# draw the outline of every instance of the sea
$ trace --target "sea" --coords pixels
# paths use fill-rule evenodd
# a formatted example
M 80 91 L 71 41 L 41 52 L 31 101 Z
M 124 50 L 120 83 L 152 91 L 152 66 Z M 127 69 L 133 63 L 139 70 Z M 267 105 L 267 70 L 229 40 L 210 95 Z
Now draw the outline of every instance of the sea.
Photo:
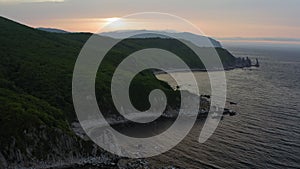
M 198 119 L 189 133 L 180 143 L 170 150 L 157 156 L 151 157 L 146 159 L 152 168 L 163 168 L 210 169 L 228 169 L 242 169 L 246 168 L 261 169 L 284 169 L 288 168 L 300 169 L 300 45 L 291 47 L 288 45 L 271 45 L 263 46 L 259 45 L 253 46 L 246 45 L 242 46 L 232 46 L 226 47 L 235 57 L 247 57 L 254 61 L 257 57 L 260 63 L 260 67 L 243 68 L 225 71 L 227 86 L 227 101 L 237 103 L 232 105 L 226 103 L 226 107 L 238 113 L 234 116 L 226 116 L 222 119 L 213 135 L 205 143 L 199 143 L 198 139 L 206 119 L 204 118 Z M 209 79 L 206 72 L 193 72 L 198 83 L 196 87 L 187 80 L 180 88 L 190 90 L 194 88 L 199 88 L 201 94 L 210 94 L 211 90 Z M 148 133 L 155 134 L 152 128 L 139 128 L 132 125 L 126 127 L 121 126 L 120 131 L 127 133 L 143 134 Z M 155 131 L 161 132 L 170 127 L 172 121 L 165 120 L 157 122 Z M 167 82 L 175 88 L 176 84 L 169 74 L 158 74 L 157 78 Z M 185 76 L 187 72 L 175 72 L 177 76 Z
M 232 46 L 227 48 L 235 57 L 248 57 L 253 60 L 258 59 L 260 64 L 260 68 L 247 68 L 225 71 L 227 84 L 227 100 L 238 104 L 229 107 L 239 113 L 235 116 L 230 116 L 223 118 L 213 135 L 204 143 L 198 143 L 198 137 L 206 119 L 199 119 L 195 124 L 192 130 L 182 142 L 169 151 L 160 155 L 148 159 L 155 167 L 166 166 L 173 166 L 185 168 L 234 168 L 238 169 L 247 168 L 274 168 L 278 169 L 287 168 L 300 168 L 300 47 L 276 46 L 244 46 L 238 47 Z M 195 72 L 201 94 L 210 94 L 210 84 L 206 72 Z M 174 82 L 169 75 L 158 75 L 158 78 L 167 82 L 172 86 Z M 186 82 L 184 88 L 195 87 Z M 184 71 L 180 75 L 185 76 Z

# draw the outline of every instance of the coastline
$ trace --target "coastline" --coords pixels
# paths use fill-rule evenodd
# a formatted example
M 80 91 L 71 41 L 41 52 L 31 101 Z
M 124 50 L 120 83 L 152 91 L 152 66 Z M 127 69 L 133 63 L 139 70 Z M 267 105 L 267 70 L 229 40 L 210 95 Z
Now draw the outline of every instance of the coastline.
M 236 69 L 250 68 L 253 67 L 259 67 L 259 65 L 249 65 L 245 66 L 241 66 L 231 67 L 226 67 L 223 69 L 213 69 L 209 70 L 203 69 L 180 69 L 172 70 L 168 70 L 169 73 L 178 73 L 191 72 L 189 71 L 194 72 L 213 72 L 224 71 L 228 71 Z M 168 74 L 167 72 L 163 71 L 156 70 L 158 71 L 153 71 L 153 74 L 156 75 L 164 74 Z
M 82 155 L 68 157 L 58 162 L 51 161 L 35 161 L 30 162 L 30 167 L 24 167 L 26 163 L 22 164 L 16 164 L 9 167 L 13 168 L 28 168 L 61 169 L 66 169 L 79 168 L 83 169 L 93 167 L 98 168 L 96 167 L 115 168 L 119 167 L 118 161 L 123 160 L 124 162 L 124 158 L 115 156 L 103 150 L 93 143 L 92 143 L 94 151 L 99 152 L 95 154 L 85 155 L 80 152 L 76 152 Z M 79 122 L 73 122 L 70 127 L 74 134 L 85 142 L 89 142 L 90 140 L 86 133 L 82 128 L 81 125 L 85 125 L 85 128 L 90 128 L 88 129 L 94 130 L 98 127 L 106 127 L 108 123 L 108 125 L 125 127 L 133 124 L 132 122 L 126 119 L 122 119 L 116 117 L 112 117 L 101 122 L 93 120 L 87 120 L 85 124 L 79 124 Z M 203 119 L 207 118 L 209 112 L 210 104 L 210 95 L 203 95 L 197 96 L 192 94 L 192 97 L 200 97 L 200 107 L 199 111 L 197 115 L 197 119 Z M 162 120 L 175 120 L 177 117 L 179 109 L 173 109 L 169 107 L 162 115 Z M 144 168 L 149 168 L 147 160 L 141 159 L 143 161 L 137 161 L 130 166 L 122 167 L 125 169 L 133 169 L 138 166 L 142 166 Z M 237 114 L 233 111 L 225 107 L 222 115 L 217 115 L 211 118 L 216 118 L 221 116 L 221 120 L 225 115 L 232 116 Z M 140 118 L 137 114 L 132 114 L 133 117 Z M 148 116 L 151 117 L 151 115 Z

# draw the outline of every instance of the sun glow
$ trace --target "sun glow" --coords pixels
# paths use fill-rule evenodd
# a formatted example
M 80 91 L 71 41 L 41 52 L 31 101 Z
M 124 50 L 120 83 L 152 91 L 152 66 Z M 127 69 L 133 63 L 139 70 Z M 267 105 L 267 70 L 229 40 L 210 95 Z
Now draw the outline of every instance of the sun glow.
M 121 18 L 115 17 L 111 17 L 113 18 L 106 18 L 103 20 L 107 23 L 105 24 L 109 24 L 116 21 L 120 19 Z

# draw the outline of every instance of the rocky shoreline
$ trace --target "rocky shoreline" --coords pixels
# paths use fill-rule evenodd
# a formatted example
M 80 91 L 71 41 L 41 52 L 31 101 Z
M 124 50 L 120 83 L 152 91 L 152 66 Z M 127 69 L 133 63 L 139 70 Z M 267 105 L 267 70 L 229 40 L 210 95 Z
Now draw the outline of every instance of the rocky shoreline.
M 114 159 L 110 161 L 105 163 L 101 162 L 101 160 L 97 161 L 98 158 L 91 158 L 83 163 L 79 163 L 70 165 L 69 166 L 54 168 L 57 169 L 71 169 L 75 168 L 86 169 L 88 168 L 91 169 L 100 167 L 116 169 L 122 169 L 151 168 L 155 168 L 145 159 L 130 159 L 126 158 L 114 157 Z M 204 119 L 208 116 L 209 108 L 210 100 L 209 102 L 210 96 L 206 95 L 200 96 L 201 100 L 201 106 L 205 108 L 200 109 L 197 118 L 200 119 Z M 88 138 L 78 122 L 74 122 L 73 124 L 72 122 L 72 128 L 75 133 L 79 136 L 83 138 Z M 112 125 L 118 126 L 117 125 L 125 127 L 131 123 L 132 122 L 128 121 L 111 119 L 107 121 Z M 173 119 L 177 118 L 177 115 L 174 110 L 169 110 L 169 111 L 165 113 L 162 115 L 164 119 Z M 233 111 L 225 107 L 222 116 L 222 120 L 224 116 L 233 116 L 237 113 Z M 164 166 L 160 168 L 163 169 L 178 169 L 182 167 L 170 166 Z M 233 102 L 229 102 L 227 103 L 233 105 L 238 104 Z
M 206 68 L 201 69 L 197 68 L 185 69 L 179 69 L 167 71 L 170 72 L 174 73 L 181 72 L 190 72 L 188 71 L 195 72 L 204 72 L 211 71 L 209 72 L 216 71 L 227 71 L 235 69 L 247 68 L 254 67 L 258 67 L 260 66 L 259 62 L 257 58 L 256 57 L 255 62 L 256 60 L 255 65 L 248 57 L 244 58 L 240 57 L 235 59 L 235 64 L 233 65 L 222 65 L 224 66 L 223 68 L 219 68 L 208 70 L 204 69 Z M 166 74 L 166 72 L 164 71 L 157 70 L 153 70 L 153 74 L 157 75 L 162 74 Z
M 90 141 L 78 122 L 73 122 L 70 127 L 75 135 L 67 135 L 57 130 L 60 136 L 55 136 L 55 138 L 49 138 L 50 133 L 43 127 L 39 130 L 27 131 L 27 135 L 33 142 L 27 144 L 26 149 L 27 154 L 22 154 L 20 150 L 14 150 L 14 143 L 5 151 L 6 155 L 12 157 L 7 160 L 4 157 L 2 153 L 0 153 L 0 168 L 23 169 L 43 168 L 44 169 L 71 169 L 76 168 L 83 169 L 87 168 L 94 169 L 92 168 L 124 169 L 147 168 L 153 168 L 146 159 L 134 159 L 122 158 L 111 154 L 105 151 Z M 207 118 L 210 101 L 210 96 L 205 95 L 200 97 L 200 104 L 202 108 L 199 111 L 198 118 Z M 47 154 L 47 158 L 41 159 L 37 159 L 34 154 L 33 150 L 38 148 L 39 142 L 44 142 L 49 145 L 49 152 L 43 152 Z M 176 110 L 170 110 L 163 114 L 163 117 L 169 119 L 173 119 L 177 117 Z M 113 125 L 125 125 L 129 123 L 129 121 L 110 119 L 109 122 Z M 236 114 L 235 112 L 225 108 L 222 116 L 229 115 L 231 116 Z M 177 168 L 173 166 L 165 166 L 164 168 Z M 13 158 L 17 157 L 17 159 Z

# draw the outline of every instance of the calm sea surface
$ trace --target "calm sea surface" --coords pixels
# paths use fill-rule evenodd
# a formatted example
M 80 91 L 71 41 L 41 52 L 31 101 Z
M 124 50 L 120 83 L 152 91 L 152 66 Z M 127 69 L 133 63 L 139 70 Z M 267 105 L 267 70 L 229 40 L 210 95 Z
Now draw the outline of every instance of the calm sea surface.
M 151 163 L 159 166 L 164 165 L 171 165 L 188 168 L 295 168 L 300 168 L 300 49 L 291 49 L 283 48 L 277 49 L 268 47 L 264 49 L 244 48 L 235 49 L 234 47 L 229 50 L 236 56 L 247 57 L 252 59 L 259 58 L 261 68 L 245 69 L 238 69 L 226 72 L 227 86 L 228 91 L 227 96 L 229 101 L 233 101 L 239 104 L 230 108 L 238 111 L 238 115 L 231 117 L 226 117 L 222 120 L 214 134 L 208 141 L 203 144 L 197 142 L 204 120 L 199 120 L 190 133 L 180 144 L 168 152 L 156 157 L 150 159 Z M 206 74 L 200 72 L 196 73 L 202 93 L 209 93 L 210 89 Z M 171 79 L 166 75 L 159 75 L 159 78 L 167 81 L 172 85 L 174 85 Z M 189 88 L 193 87 L 187 83 L 182 88 Z M 185 73 L 181 73 L 183 77 Z

